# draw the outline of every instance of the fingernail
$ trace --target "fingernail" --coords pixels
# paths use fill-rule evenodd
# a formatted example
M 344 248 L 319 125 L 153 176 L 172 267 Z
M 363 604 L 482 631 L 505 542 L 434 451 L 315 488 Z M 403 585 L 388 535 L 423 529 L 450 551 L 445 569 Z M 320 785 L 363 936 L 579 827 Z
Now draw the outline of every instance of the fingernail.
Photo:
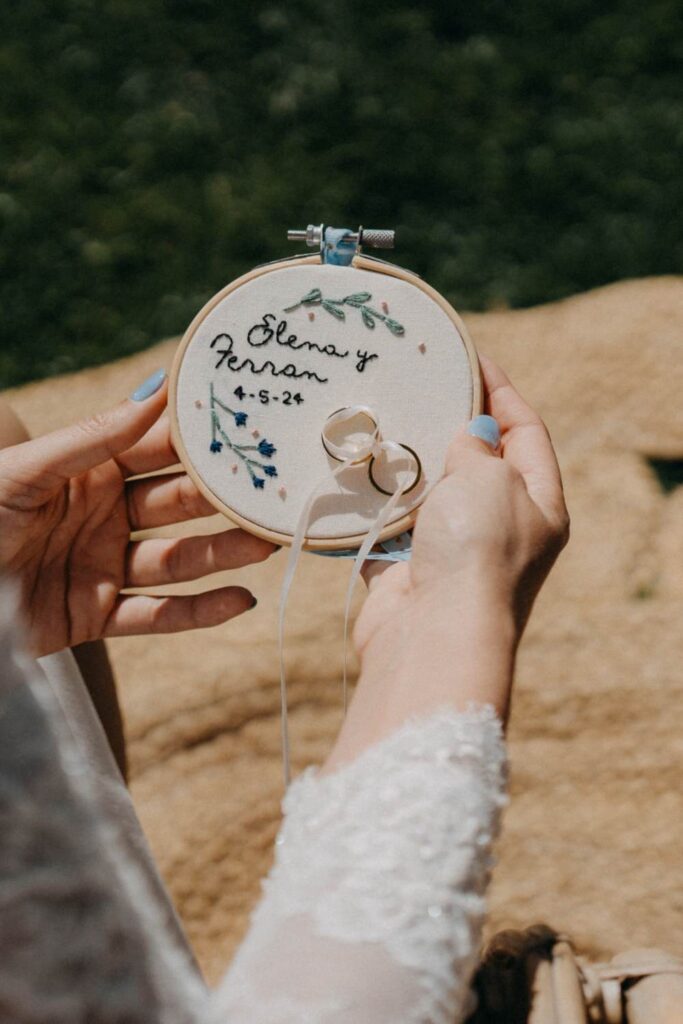
M 469 434 L 482 440 L 488 444 L 495 450 L 500 445 L 500 428 L 495 418 L 489 415 L 479 415 L 470 421 L 467 430 Z
M 161 369 L 153 374 L 142 383 L 130 396 L 133 401 L 140 402 L 145 400 L 150 397 L 158 391 L 166 379 L 167 375 L 165 370 Z

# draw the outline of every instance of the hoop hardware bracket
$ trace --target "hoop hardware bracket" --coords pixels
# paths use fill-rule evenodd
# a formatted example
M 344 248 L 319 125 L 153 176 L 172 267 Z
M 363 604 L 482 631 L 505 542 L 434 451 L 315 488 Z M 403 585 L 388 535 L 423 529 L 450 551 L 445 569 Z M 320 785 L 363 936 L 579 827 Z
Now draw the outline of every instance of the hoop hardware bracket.
M 317 225 L 309 224 L 306 230 L 288 230 L 287 235 L 288 241 L 303 242 L 310 248 L 319 248 L 323 262 L 344 265 L 348 265 L 353 257 L 360 251 L 362 246 L 374 249 L 393 249 L 395 242 L 395 231 L 388 229 L 364 229 L 361 225 L 356 232 L 330 227 L 323 224 Z

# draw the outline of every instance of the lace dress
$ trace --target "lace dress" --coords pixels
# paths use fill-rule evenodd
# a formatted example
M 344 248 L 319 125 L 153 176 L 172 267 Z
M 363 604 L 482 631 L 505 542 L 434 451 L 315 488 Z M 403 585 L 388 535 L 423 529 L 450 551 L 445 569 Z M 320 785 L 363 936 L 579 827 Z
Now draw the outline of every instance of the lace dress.
M 484 894 L 492 862 L 491 849 L 505 797 L 505 757 L 500 723 L 490 706 L 463 711 L 441 710 L 423 719 L 414 719 L 334 773 L 322 776 L 310 767 L 290 785 L 283 803 L 284 820 L 276 842 L 276 858 L 246 937 L 222 983 L 211 998 L 210 1024 L 457 1024 L 474 1009 L 469 984 L 478 951 L 485 905 Z
M 493 840 L 504 801 L 504 752 L 500 724 L 492 708 L 440 712 L 413 720 L 333 774 L 320 776 L 310 768 L 288 787 L 274 865 L 246 937 L 220 987 L 209 994 L 197 976 L 146 855 L 119 778 L 96 754 L 92 725 L 69 703 L 74 695 L 63 679 L 51 681 L 16 649 L 15 608 L 0 586 L 0 1019 L 25 1024 L 245 1024 L 457 1024 L 472 1010 L 469 983 L 478 950 Z

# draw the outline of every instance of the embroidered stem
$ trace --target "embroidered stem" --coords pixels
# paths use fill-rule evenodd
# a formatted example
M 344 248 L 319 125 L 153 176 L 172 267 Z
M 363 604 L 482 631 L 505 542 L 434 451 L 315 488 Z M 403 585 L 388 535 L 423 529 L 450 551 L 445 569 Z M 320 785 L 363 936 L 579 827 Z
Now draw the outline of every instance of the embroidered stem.
M 296 303 L 284 309 L 285 312 L 289 312 L 301 306 L 321 305 L 328 313 L 340 320 L 346 320 L 346 314 L 342 306 L 346 305 L 360 310 L 362 320 L 366 327 L 374 329 L 377 320 L 381 321 L 394 335 L 401 336 L 406 332 L 404 326 L 384 313 L 367 304 L 372 298 L 371 293 L 365 292 L 353 293 L 339 300 L 324 298 L 319 287 L 311 290 Z
M 210 383 L 210 406 L 212 437 L 209 450 L 214 453 L 220 453 L 224 445 L 238 457 L 246 467 L 254 487 L 258 489 L 263 489 L 265 482 L 265 477 L 277 477 L 278 473 L 275 465 L 267 465 L 249 456 L 245 453 L 251 451 L 257 452 L 265 458 L 270 458 L 278 451 L 273 444 L 263 438 L 257 445 L 249 444 L 245 445 L 234 442 L 223 428 L 216 406 L 233 417 L 237 426 L 245 426 L 248 418 L 246 413 L 233 411 L 215 395 L 213 383 Z M 265 476 L 259 476 L 257 470 L 261 471 Z

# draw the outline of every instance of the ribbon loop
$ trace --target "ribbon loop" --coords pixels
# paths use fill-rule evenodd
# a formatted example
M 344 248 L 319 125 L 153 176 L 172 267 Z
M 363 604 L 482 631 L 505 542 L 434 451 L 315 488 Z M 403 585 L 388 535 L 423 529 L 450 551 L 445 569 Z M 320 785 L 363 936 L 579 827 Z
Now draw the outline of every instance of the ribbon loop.
M 321 439 L 325 449 L 335 460 L 352 464 L 358 464 L 370 458 L 379 439 L 379 422 L 370 408 L 365 406 L 358 405 L 338 410 L 329 416 L 321 433 Z M 357 419 L 369 421 L 373 430 L 361 429 L 354 430 L 341 444 L 335 441 L 336 432 L 334 428 L 352 424 Z

